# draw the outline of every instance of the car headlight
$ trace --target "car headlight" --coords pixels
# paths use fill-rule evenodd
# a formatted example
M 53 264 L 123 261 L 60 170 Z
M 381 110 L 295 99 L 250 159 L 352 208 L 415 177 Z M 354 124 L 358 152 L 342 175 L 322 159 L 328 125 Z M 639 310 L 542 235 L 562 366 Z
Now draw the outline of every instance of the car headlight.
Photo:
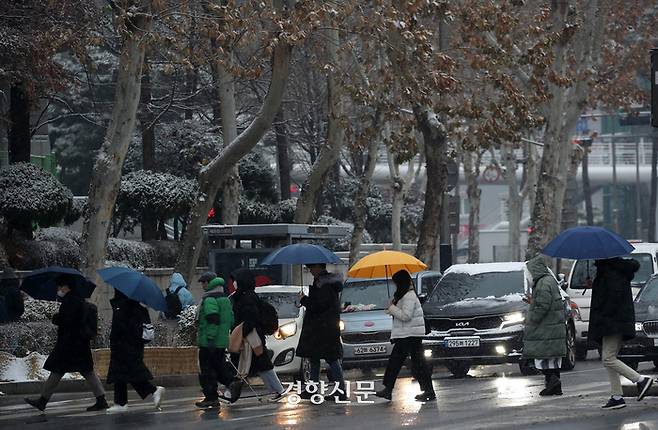
M 525 315 L 521 312 L 513 312 L 515 313 L 511 313 L 504 315 L 503 320 L 504 320 L 503 325 L 511 325 L 523 323 L 525 319 Z
M 639 322 L 636 322 L 635 325 L 635 331 L 637 332 L 641 332 L 643 329 L 643 323 Z
M 275 339 L 282 340 L 295 335 L 297 331 L 297 326 L 296 322 L 290 322 L 279 327 L 279 328 L 274 334 Z
M 343 320 L 340 320 L 339 323 L 339 327 L 340 331 L 344 331 L 345 329 L 345 324 Z

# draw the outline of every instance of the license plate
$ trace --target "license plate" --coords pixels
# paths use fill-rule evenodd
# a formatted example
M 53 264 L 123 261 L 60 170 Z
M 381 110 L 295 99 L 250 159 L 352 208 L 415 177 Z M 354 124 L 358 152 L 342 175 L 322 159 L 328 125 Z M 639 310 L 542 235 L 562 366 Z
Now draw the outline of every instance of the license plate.
M 373 354 L 382 353 L 386 353 L 386 347 L 385 345 L 382 345 L 378 346 L 370 346 L 354 347 L 354 354 L 356 355 Z
M 471 337 L 469 338 L 459 338 L 445 339 L 445 346 L 448 348 L 453 348 L 474 347 L 480 347 L 480 338 L 476 337 Z

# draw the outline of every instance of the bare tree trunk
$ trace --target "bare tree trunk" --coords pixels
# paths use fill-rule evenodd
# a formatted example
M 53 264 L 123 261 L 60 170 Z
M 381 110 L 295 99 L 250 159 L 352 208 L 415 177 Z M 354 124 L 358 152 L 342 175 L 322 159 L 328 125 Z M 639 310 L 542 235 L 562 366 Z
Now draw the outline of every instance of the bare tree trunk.
M 436 241 L 439 234 L 440 223 L 449 221 L 441 218 L 441 210 L 442 198 L 447 186 L 447 133 L 445 127 L 436 114 L 429 107 L 414 106 L 414 113 L 418 127 L 423 135 L 426 161 L 427 181 L 425 195 L 425 202 L 422 221 L 419 230 L 419 236 L 415 256 L 428 265 L 432 266 L 436 250 Z
M 11 85 L 10 92 L 10 102 L 9 111 L 10 127 L 8 135 L 9 163 L 30 162 L 31 148 L 30 109 L 30 101 L 24 84 L 19 82 Z
M 576 197 L 577 199 L 578 189 L 576 177 L 578 168 L 583 154 L 582 148 L 574 145 L 571 153 L 567 179 L 567 184 L 564 198 L 564 202 L 562 211 L 561 230 L 564 230 L 578 225 L 578 215 Z
M 338 73 L 332 70 L 327 77 L 328 122 L 327 129 L 327 140 L 313 166 L 311 171 L 302 188 L 300 197 L 297 202 L 294 223 L 306 224 L 311 223 L 314 217 L 314 209 L 327 175 L 339 159 L 344 139 L 343 127 L 340 123 L 343 116 L 343 91 Z M 340 61 L 338 51 L 340 44 L 340 37 L 337 29 L 332 28 L 326 31 L 326 48 L 327 62 L 336 68 Z
M 365 229 L 367 214 L 366 200 L 370 189 L 371 181 L 375 168 L 377 160 L 377 155 L 379 144 L 379 138 L 373 138 L 369 145 L 366 165 L 363 173 L 361 177 L 359 188 L 355 197 L 354 206 L 354 219 L 353 217 L 354 227 L 350 242 L 349 265 L 350 267 L 357 261 L 363 237 L 363 233 Z M 377 117 L 375 120 L 375 127 L 377 127 L 379 120 Z
M 235 94 L 234 76 L 230 74 L 224 65 L 218 63 L 217 66 L 219 87 L 218 92 L 220 103 L 223 142 L 225 148 L 233 142 L 237 137 L 237 112 Z M 223 224 L 233 225 L 238 223 L 240 211 L 239 202 L 242 189 L 237 163 L 229 169 L 229 174 L 222 188 L 222 201 L 220 211 L 221 219 Z M 227 241 L 227 247 L 234 247 L 234 241 Z
M 155 148 L 155 131 L 154 116 L 148 107 L 152 97 L 150 75 L 148 64 L 148 59 L 145 53 L 141 89 L 141 95 L 140 99 L 141 107 L 140 119 L 142 140 L 142 156 L 143 170 L 156 171 Z M 149 211 L 143 211 L 141 214 L 141 237 L 143 241 L 155 240 L 158 234 L 157 229 L 157 218 Z
M 510 261 L 521 261 L 520 237 L 521 229 L 522 197 L 519 191 L 519 186 L 517 176 L 517 169 L 516 156 L 514 152 L 514 145 L 510 142 L 506 142 L 501 146 L 501 150 L 504 161 L 505 169 L 505 178 L 508 185 L 507 211 L 508 225 L 508 248 Z
M 593 209 L 592 204 L 592 193 L 590 184 L 588 167 L 589 163 L 588 160 L 589 148 L 585 148 L 583 156 L 582 165 L 582 175 L 583 193 L 585 202 L 586 214 L 586 222 L 588 226 L 594 225 Z
M 393 153 L 389 152 L 388 157 L 389 170 L 392 182 L 392 191 L 393 189 L 392 204 L 391 233 L 393 249 L 400 251 L 402 248 L 401 225 L 402 212 L 404 205 L 404 201 L 414 177 L 415 169 L 414 159 L 409 160 L 408 165 L 408 169 L 405 178 L 401 176 L 399 170 L 400 165 L 397 162 Z
M 479 256 L 480 246 L 479 241 L 480 205 L 481 191 L 478 180 L 480 175 L 481 152 L 478 150 L 475 154 L 470 151 L 465 151 L 463 155 L 463 161 L 465 177 L 467 184 L 467 195 L 469 202 L 469 210 L 468 263 L 479 263 L 480 254 Z
M 653 128 L 652 143 L 652 155 L 651 178 L 651 191 L 650 200 L 649 223 L 649 241 L 654 242 L 658 239 L 656 235 L 656 217 L 658 194 L 658 128 Z
M 235 166 L 244 155 L 251 151 L 269 128 L 280 106 L 289 73 L 289 66 L 292 48 L 281 39 L 274 49 L 272 65 L 272 73 L 269 90 L 261 106 L 260 110 L 247 128 L 225 148 L 226 149 L 201 170 L 199 181 L 201 194 L 195 205 L 190 212 L 184 235 L 184 242 L 178 257 L 176 265 L 176 270 L 184 275 L 189 280 L 194 272 L 201 251 L 203 235 L 201 228 L 205 223 L 207 215 L 213 204 L 215 196 L 229 176 L 231 168 Z
M 289 145 L 286 126 L 285 125 L 285 115 L 283 109 L 279 109 L 275 121 L 274 127 L 276 135 L 277 161 L 279 176 L 280 200 L 287 200 L 291 198 L 290 188 L 292 183 L 291 178 L 291 172 L 292 168 L 289 155 Z
M 121 56 L 119 62 L 117 83 L 112 117 L 102 146 L 96 159 L 89 192 L 87 210 L 85 215 L 82 238 L 81 267 L 83 273 L 93 281 L 97 280 L 96 270 L 104 265 L 106 254 L 106 247 L 112 219 L 112 214 L 119 188 L 123 163 L 135 126 L 137 110 L 140 98 L 142 69 L 146 47 L 145 34 L 150 32 L 152 21 L 150 0 L 141 0 L 138 10 L 131 10 L 132 16 L 127 18 L 126 29 L 121 32 L 123 39 Z M 97 288 L 92 298 L 102 316 L 107 316 L 111 310 L 109 306 L 109 288 Z

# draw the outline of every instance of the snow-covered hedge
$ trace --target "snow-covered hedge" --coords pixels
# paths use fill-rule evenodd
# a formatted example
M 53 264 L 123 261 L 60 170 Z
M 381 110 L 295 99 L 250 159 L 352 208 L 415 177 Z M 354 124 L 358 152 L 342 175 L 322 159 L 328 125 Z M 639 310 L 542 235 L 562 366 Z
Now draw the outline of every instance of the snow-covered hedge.
M 0 324 L 0 351 L 8 353 L 18 357 L 23 357 L 32 352 L 36 352 L 48 355 L 52 350 L 56 341 L 57 333 L 57 327 L 48 321 L 30 322 L 19 321 L 15 323 Z
M 129 267 L 138 268 L 152 267 L 156 266 L 157 255 L 155 249 L 150 245 L 146 243 L 137 241 L 133 241 L 115 238 L 110 238 L 108 242 L 108 259 L 117 262 L 123 263 Z
M 192 346 L 197 344 L 197 322 L 196 318 L 197 306 L 194 305 L 187 308 L 181 312 L 178 321 L 178 331 L 175 340 L 177 346 Z
M 56 302 L 40 300 L 35 300 L 30 298 L 24 301 L 25 310 L 22 316 L 21 315 L 20 321 L 27 322 L 42 322 L 44 321 L 48 322 L 52 321 L 53 315 L 59 311 L 60 303 Z
M 0 214 L 9 221 L 10 225 L 23 226 L 29 226 L 32 220 L 43 226 L 50 226 L 59 223 L 69 211 L 72 205 L 73 197 L 69 189 L 62 185 L 53 175 L 30 163 L 16 163 L 0 170 Z
M 160 218 L 168 218 L 182 216 L 188 213 L 195 202 L 199 191 L 196 181 L 164 173 L 140 170 L 129 173 L 122 178 L 121 185 L 117 200 L 120 210 L 134 210 L 150 213 Z

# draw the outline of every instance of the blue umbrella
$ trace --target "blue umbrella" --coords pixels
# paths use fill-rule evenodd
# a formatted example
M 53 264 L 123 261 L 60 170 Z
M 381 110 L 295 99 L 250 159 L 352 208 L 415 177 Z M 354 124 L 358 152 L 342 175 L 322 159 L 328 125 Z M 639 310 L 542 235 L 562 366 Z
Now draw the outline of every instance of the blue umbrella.
M 303 243 L 299 243 L 285 246 L 274 251 L 262 260 L 260 264 L 265 266 L 291 264 L 343 264 L 342 260 L 335 254 L 331 251 L 319 245 Z
M 574 259 L 603 259 L 627 255 L 633 251 L 634 247 L 624 238 L 604 228 L 588 226 L 569 228 L 562 232 L 543 249 L 543 254 L 554 257 Z
M 163 312 L 167 311 L 167 304 L 162 292 L 155 282 L 140 272 L 129 268 L 117 267 L 111 267 L 97 270 L 98 273 L 105 282 L 121 292 L 131 299 L 144 304 L 152 308 Z
M 20 289 L 33 298 L 39 300 L 44 300 L 53 301 L 57 300 L 57 287 L 55 281 L 57 278 L 63 275 L 67 276 L 72 284 L 71 286 L 76 294 L 84 298 L 90 298 L 96 286 L 96 285 L 90 281 L 81 273 L 77 270 L 64 267 L 52 266 L 33 271 L 23 279 Z

